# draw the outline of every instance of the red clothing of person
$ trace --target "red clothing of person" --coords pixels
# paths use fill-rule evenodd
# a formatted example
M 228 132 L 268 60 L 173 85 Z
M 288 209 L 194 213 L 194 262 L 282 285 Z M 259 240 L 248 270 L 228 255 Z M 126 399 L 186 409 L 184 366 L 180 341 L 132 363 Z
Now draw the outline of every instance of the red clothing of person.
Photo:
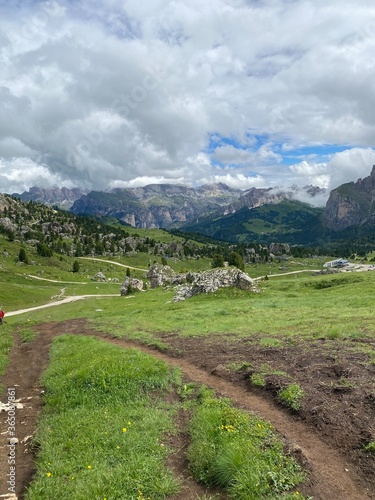
M 1 323 L 4 317 L 4 311 L 0 310 L 0 323 Z

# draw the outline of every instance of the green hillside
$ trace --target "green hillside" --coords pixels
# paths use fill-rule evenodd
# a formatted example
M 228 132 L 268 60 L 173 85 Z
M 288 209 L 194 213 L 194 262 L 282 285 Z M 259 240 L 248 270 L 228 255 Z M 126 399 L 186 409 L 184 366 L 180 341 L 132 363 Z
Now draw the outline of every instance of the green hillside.
M 195 231 L 214 238 L 226 241 L 242 243 L 251 242 L 269 242 L 277 240 L 283 242 L 305 244 L 312 243 L 321 232 L 320 216 L 323 210 L 298 201 L 290 201 L 284 200 L 277 204 L 269 204 L 253 209 L 244 208 L 235 213 L 215 219 L 202 219 L 199 223 L 185 227 L 186 231 Z

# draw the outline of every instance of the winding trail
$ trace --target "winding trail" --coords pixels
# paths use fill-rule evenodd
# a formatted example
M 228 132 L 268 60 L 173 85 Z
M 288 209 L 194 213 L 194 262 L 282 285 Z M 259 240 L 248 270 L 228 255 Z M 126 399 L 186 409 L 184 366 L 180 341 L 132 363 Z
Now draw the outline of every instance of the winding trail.
M 139 267 L 134 267 L 116 262 L 114 261 L 102 259 L 91 257 L 79 257 L 80 259 L 89 260 L 99 261 L 100 262 L 112 264 L 126 268 L 137 270 L 145 272 L 148 272 L 148 269 L 138 268 Z
M 60 300 L 51 302 L 46 304 L 18 310 L 14 311 L 7 312 L 6 317 L 13 316 L 37 310 L 69 303 L 88 298 L 114 297 L 119 297 L 119 294 L 94 294 L 90 295 L 69 296 L 64 298 Z

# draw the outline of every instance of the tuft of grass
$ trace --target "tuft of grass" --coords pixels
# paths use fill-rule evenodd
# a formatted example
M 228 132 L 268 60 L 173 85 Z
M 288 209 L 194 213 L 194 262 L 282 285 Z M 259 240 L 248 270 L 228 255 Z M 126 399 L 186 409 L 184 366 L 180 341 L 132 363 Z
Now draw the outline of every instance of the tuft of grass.
M 286 492 L 290 491 L 303 480 L 304 474 L 299 466 L 290 455 L 284 453 L 282 443 L 277 437 L 270 424 L 233 406 L 228 399 L 215 397 L 212 391 L 202 387 L 190 424 L 191 445 L 188 450 L 188 456 L 193 475 L 199 481 L 207 485 L 213 485 L 221 487 L 229 493 L 230 497 L 239 500 L 247 500 L 261 498 L 273 499 Z
M 278 396 L 281 403 L 290 408 L 296 411 L 300 411 L 302 404 L 302 399 L 304 396 L 304 392 L 301 387 L 297 384 L 289 384 L 287 387 L 279 391 Z
M 275 338 L 268 337 L 264 337 L 260 339 L 259 344 L 260 346 L 265 347 L 279 347 L 281 346 L 281 342 L 279 339 Z
M 375 453 L 375 441 L 372 441 L 370 442 L 366 445 L 364 446 L 364 450 L 372 453 Z
M 258 369 L 258 371 L 253 373 L 250 377 L 250 380 L 252 384 L 258 387 L 265 387 L 266 385 L 266 377 L 271 375 L 275 375 L 279 376 L 288 377 L 288 376 L 285 372 L 278 370 L 273 369 L 270 365 L 266 363 L 262 363 Z
M 242 371 L 246 370 L 251 367 L 251 363 L 250 363 L 246 361 L 240 361 L 236 362 L 232 362 L 227 364 L 226 365 L 229 370 L 238 371 Z
M 260 373 L 253 373 L 250 378 L 251 382 L 254 386 L 261 387 L 265 387 L 266 383 L 264 374 Z
M 38 334 L 36 330 L 32 328 L 32 325 L 26 324 L 22 328 L 18 330 L 18 333 L 24 342 L 30 342 L 36 338 Z
M 340 339 L 342 334 L 341 329 L 340 327 L 332 327 L 326 332 L 325 336 L 327 339 L 332 340 Z
M 174 430 L 173 418 L 175 409 L 172 405 L 166 408 L 164 397 L 177 380 L 177 375 L 169 370 L 166 364 L 136 350 L 122 349 L 94 338 L 64 335 L 54 340 L 52 350 L 52 360 L 42 380 L 46 390 L 44 413 L 40 419 L 34 443 L 38 448 L 37 473 L 26 494 L 27 500 L 106 498 L 115 500 L 152 498 L 163 499 L 177 492 L 180 488 L 176 480 L 164 464 L 165 458 L 171 451 L 165 441 L 167 435 Z

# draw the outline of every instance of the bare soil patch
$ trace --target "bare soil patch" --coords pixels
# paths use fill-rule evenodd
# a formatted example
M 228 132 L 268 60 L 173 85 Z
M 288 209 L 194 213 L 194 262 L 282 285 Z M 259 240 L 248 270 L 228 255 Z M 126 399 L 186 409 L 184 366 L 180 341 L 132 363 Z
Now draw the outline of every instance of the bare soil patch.
M 24 408 L 16 411 L 17 438 L 21 441 L 17 444 L 17 493 L 20 499 L 32 477 L 34 455 L 27 442 L 21 443 L 24 438 L 34 433 L 37 418 L 42 406 L 40 375 L 48 364 L 48 351 L 53 337 L 64 333 L 100 336 L 105 340 L 125 348 L 136 347 L 181 368 L 187 380 L 204 384 L 216 390 L 218 394 L 232 398 L 239 406 L 269 420 L 284 438 L 286 445 L 310 471 L 309 477 L 299 490 L 317 500 L 350 500 L 375 498 L 375 456 L 363 451 L 363 444 L 374 438 L 375 409 L 374 366 L 366 363 L 366 355 L 349 349 L 345 350 L 345 345 L 335 344 L 336 350 L 326 342 L 318 341 L 280 348 L 264 348 L 246 340 L 220 336 L 213 339 L 195 338 L 182 339 L 176 335 L 160 335 L 171 347 L 166 354 L 136 343 L 101 334 L 92 329 L 85 320 L 73 320 L 64 322 L 44 324 L 37 327 L 39 334 L 34 342 L 25 344 L 17 338 L 11 353 L 11 362 L 2 382 L 5 388 L 16 386 L 17 398 L 21 398 Z M 276 370 L 281 370 L 303 387 L 306 396 L 301 414 L 294 414 L 282 407 L 276 400 L 276 390 L 284 380 L 270 377 L 265 389 L 261 390 L 250 384 L 248 376 L 263 363 L 268 363 Z M 185 455 L 188 439 L 184 431 L 184 422 L 181 414 L 181 433 L 176 438 L 175 447 L 177 451 L 171 459 L 177 475 L 184 479 L 186 489 L 173 500 L 193 499 L 204 491 L 189 477 Z M 0 437 L 1 454 L 0 467 L 1 473 L 0 494 L 7 492 L 6 475 L 9 471 L 7 452 L 6 416 L 4 411 L 1 415 L 2 433 Z M 226 369 L 230 364 L 245 361 L 252 365 L 246 370 Z M 352 387 L 343 385 L 343 379 L 351 381 Z

